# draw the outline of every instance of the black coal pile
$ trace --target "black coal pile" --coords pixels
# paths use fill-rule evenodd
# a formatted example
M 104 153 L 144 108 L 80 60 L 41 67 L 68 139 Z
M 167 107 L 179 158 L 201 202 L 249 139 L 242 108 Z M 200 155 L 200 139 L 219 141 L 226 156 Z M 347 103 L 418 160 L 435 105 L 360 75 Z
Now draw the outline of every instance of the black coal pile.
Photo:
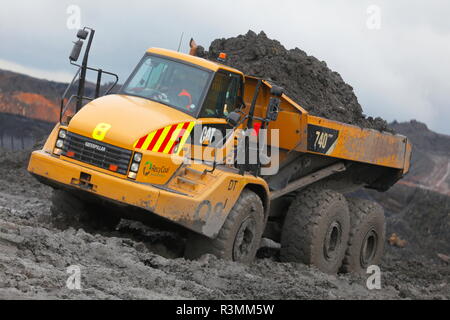
M 288 50 L 279 42 L 268 38 L 264 32 L 256 33 L 250 30 L 247 34 L 227 39 L 216 39 L 212 43 L 207 53 L 201 47 L 198 51 L 199 55 L 213 60 L 217 58 L 220 52 L 228 53 L 226 64 L 242 71 L 246 74 L 263 78 L 271 81 L 285 88 L 287 95 L 312 114 L 335 120 L 373 129 L 389 131 L 386 121 L 380 118 L 366 117 L 351 86 L 345 83 L 341 76 L 328 68 L 326 63 L 308 55 L 299 48 Z

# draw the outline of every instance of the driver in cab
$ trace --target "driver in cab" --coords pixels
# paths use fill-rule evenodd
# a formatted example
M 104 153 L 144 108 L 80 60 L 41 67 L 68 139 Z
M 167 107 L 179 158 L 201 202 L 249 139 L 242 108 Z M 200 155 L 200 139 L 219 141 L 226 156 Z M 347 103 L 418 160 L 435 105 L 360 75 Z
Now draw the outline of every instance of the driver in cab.
M 200 93 L 198 92 L 199 90 L 195 76 L 191 80 L 188 76 L 183 70 L 176 70 L 172 84 L 172 88 L 170 96 L 171 100 L 177 107 L 186 109 L 190 111 L 196 108 L 194 101 L 198 101 Z

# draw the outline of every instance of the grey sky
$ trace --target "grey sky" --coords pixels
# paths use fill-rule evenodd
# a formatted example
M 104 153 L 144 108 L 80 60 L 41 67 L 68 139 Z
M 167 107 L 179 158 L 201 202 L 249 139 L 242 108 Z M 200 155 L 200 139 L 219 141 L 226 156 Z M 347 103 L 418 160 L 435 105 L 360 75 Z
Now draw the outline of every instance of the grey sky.
M 141 1 L 137 0 L 115 1 L 15 0 L 2 3 L 0 14 L 0 68 L 15 70 L 41 77 L 58 80 L 66 80 L 71 77 L 73 70 L 66 60 L 76 33 L 65 26 L 68 18 L 67 9 L 70 5 L 78 5 L 81 10 L 81 23 L 95 28 L 97 32 L 89 64 L 120 73 L 122 79 L 128 75 L 148 47 L 155 46 L 176 50 L 181 32 L 185 32 L 183 51 L 187 51 L 187 41 L 191 36 L 206 47 L 214 38 L 235 36 L 251 29 L 257 32 L 264 30 L 269 37 L 277 39 L 288 48 L 298 47 L 324 61 L 334 70 L 340 73 L 346 82 L 353 86 L 366 115 L 380 116 L 390 121 L 396 119 L 400 121 L 415 119 L 426 123 L 435 131 L 450 134 L 450 2 L 443 0 L 417 1 L 367 1 L 363 0 L 345 1 L 268 1 L 264 0 L 230 1 L 211 1 L 201 0 L 177 1 L 163 0 Z M 366 12 L 372 4 L 380 8 L 380 29 L 368 29 L 367 20 L 372 16 Z

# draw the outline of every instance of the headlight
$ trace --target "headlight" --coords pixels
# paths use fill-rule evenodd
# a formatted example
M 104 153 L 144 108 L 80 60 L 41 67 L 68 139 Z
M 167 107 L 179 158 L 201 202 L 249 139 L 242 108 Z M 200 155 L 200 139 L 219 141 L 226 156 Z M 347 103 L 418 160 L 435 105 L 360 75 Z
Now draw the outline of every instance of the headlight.
M 137 163 L 133 163 L 130 168 L 131 171 L 136 172 L 139 170 L 139 164 Z
M 64 139 L 65 139 L 67 135 L 67 131 L 65 130 L 60 130 L 59 133 L 59 138 Z
M 135 153 L 134 157 L 134 161 L 140 163 L 142 159 L 142 154 L 140 153 Z
M 64 141 L 62 139 L 58 139 L 60 140 L 57 140 L 56 145 L 57 148 L 62 148 L 64 144 Z

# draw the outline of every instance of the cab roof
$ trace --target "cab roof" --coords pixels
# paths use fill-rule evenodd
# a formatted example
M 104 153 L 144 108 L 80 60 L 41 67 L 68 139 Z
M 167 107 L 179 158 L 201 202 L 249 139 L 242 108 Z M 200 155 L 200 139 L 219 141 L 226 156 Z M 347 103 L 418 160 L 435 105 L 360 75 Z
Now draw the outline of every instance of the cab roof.
M 242 72 L 238 70 L 225 65 L 208 60 L 198 57 L 186 54 L 171 50 L 159 48 L 149 48 L 147 52 L 180 60 L 193 64 L 197 65 L 215 72 L 221 69 L 225 70 L 242 75 L 243 76 Z

